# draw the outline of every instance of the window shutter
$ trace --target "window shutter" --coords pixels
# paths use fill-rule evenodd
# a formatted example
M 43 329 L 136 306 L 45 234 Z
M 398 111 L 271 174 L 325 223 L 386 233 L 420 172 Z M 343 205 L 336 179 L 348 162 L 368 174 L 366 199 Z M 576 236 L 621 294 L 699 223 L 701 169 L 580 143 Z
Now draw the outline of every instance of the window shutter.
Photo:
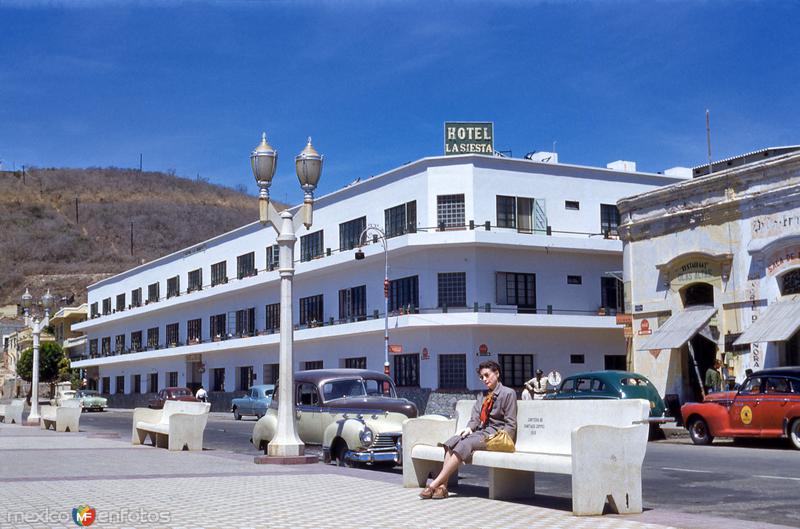
M 545 203 L 545 199 L 536 199 L 534 202 L 534 232 L 546 232 L 547 228 L 547 220 Z

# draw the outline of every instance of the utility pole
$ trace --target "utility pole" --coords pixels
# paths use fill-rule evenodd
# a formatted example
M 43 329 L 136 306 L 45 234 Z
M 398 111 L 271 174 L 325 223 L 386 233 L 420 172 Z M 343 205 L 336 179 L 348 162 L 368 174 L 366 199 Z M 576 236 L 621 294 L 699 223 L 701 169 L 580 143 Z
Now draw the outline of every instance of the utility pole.
M 23 184 L 24 186 L 26 182 L 25 178 L 26 178 L 25 166 L 24 164 L 20 167 L 22 167 L 22 176 Z
M 140 153 L 139 166 L 139 171 L 141 174 L 143 166 L 142 160 L 143 162 L 143 157 L 142 153 Z
M 79 224 L 79 200 L 77 196 L 75 198 L 75 220 L 76 224 Z
M 133 256 L 133 249 L 134 241 L 133 237 L 134 237 L 133 227 L 134 225 L 132 221 L 130 224 L 130 255 Z
M 708 109 L 706 109 L 706 121 L 707 137 L 708 159 L 708 174 L 710 175 L 712 172 L 712 160 L 711 147 L 710 124 L 710 113 Z

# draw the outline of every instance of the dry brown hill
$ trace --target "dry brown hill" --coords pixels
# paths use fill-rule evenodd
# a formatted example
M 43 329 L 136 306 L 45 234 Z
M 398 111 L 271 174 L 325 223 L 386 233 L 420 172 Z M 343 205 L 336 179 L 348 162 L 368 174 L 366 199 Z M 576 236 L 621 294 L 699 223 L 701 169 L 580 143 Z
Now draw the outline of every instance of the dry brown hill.
M 102 278 L 207 239 L 256 220 L 258 215 L 257 199 L 242 192 L 212 184 L 205 180 L 191 180 L 164 173 L 112 168 L 64 169 L 32 169 L 21 172 L 0 172 L 0 305 L 16 303 L 26 286 L 37 296 L 49 287 L 54 295 L 69 297 L 74 295 L 76 303 L 85 301 L 87 285 Z

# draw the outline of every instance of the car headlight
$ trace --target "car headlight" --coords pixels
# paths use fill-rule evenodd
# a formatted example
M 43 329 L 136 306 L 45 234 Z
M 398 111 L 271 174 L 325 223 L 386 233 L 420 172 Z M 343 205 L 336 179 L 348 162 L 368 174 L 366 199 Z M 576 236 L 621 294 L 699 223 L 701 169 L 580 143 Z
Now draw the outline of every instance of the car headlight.
M 372 444 L 374 437 L 372 430 L 368 428 L 366 428 L 360 432 L 359 437 L 363 445 L 367 446 Z
M 656 405 L 655 402 L 651 401 L 650 402 L 650 408 L 653 409 L 657 406 Z

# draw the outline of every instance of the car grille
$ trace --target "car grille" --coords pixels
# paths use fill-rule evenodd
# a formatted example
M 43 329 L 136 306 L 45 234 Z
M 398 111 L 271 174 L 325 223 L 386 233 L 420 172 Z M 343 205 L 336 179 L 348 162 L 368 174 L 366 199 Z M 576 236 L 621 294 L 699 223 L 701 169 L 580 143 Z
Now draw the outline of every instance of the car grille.
M 373 443 L 370 447 L 372 449 L 379 449 L 377 450 L 386 449 L 395 449 L 395 444 L 402 434 L 397 433 L 383 433 L 377 435 Z

